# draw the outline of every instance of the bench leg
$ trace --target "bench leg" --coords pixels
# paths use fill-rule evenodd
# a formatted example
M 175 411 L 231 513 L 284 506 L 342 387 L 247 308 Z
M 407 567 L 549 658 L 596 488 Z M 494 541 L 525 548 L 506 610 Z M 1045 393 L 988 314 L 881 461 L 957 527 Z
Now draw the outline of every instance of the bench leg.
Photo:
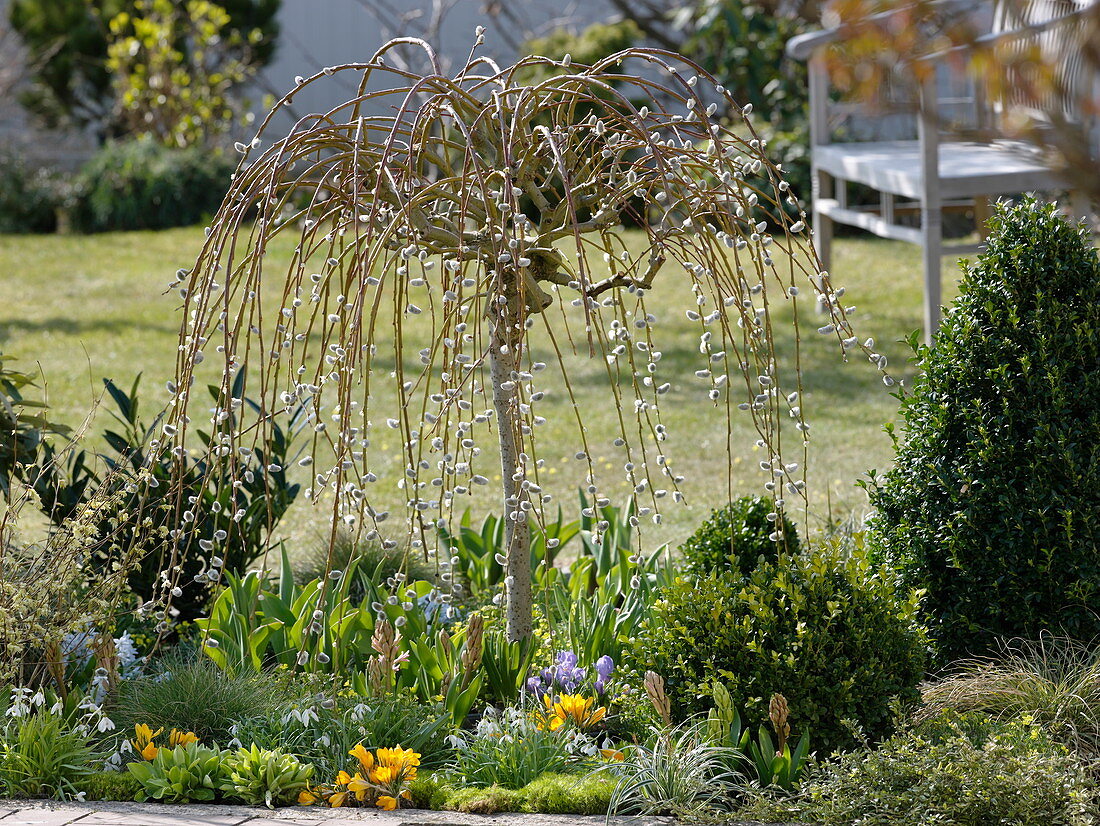
M 1091 220 L 1092 216 L 1090 199 L 1086 193 L 1080 190 L 1074 190 L 1070 192 L 1071 206 L 1075 220 L 1084 220 L 1089 221 L 1089 229 L 1092 230 Z
M 931 203 L 923 203 L 921 209 L 921 226 L 924 281 L 924 321 L 925 343 L 931 344 L 941 321 L 942 283 L 942 217 L 938 199 L 934 199 Z
M 828 173 L 815 168 L 812 174 L 813 222 L 813 238 L 814 248 L 820 260 L 824 270 L 829 270 L 831 266 L 831 255 L 833 231 L 833 221 L 822 213 L 818 207 L 819 201 L 824 198 L 831 198 L 833 194 L 833 181 Z

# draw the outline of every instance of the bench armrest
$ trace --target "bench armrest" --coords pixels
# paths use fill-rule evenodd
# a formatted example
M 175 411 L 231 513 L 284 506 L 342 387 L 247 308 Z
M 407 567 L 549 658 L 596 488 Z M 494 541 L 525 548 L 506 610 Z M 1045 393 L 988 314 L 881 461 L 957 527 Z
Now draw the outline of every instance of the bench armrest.
M 1072 24 L 1080 21 L 1091 15 L 1100 17 L 1100 5 L 1082 7 L 1063 15 L 1039 23 L 1025 25 L 1018 28 L 991 33 L 975 38 L 972 43 L 963 44 L 923 55 L 913 60 L 914 63 L 937 62 L 951 56 L 965 54 L 975 48 L 994 47 L 1041 34 L 1067 24 Z
M 836 41 L 840 34 L 840 28 L 830 28 L 803 33 L 792 38 L 786 43 L 785 52 L 787 57 L 801 61 L 808 60 L 815 51 Z
M 791 38 L 787 43 L 785 52 L 788 57 L 802 61 L 810 59 L 815 51 L 839 40 L 844 32 L 844 27 L 839 26 L 804 33 Z M 934 0 L 926 5 L 949 10 L 963 10 L 976 8 L 984 4 L 979 0 Z M 887 20 L 898 13 L 915 7 L 915 5 L 904 5 L 872 15 L 867 20 Z

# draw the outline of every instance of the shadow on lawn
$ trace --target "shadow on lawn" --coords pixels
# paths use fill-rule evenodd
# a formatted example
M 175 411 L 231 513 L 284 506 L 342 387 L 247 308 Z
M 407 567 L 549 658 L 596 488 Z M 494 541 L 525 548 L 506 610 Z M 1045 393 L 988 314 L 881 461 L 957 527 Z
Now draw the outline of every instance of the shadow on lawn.
M 69 318 L 56 317 L 37 320 L 20 319 L 0 320 L 0 343 L 6 343 L 12 340 L 18 340 L 21 336 L 42 333 L 50 333 L 75 336 L 93 333 L 124 334 L 139 331 L 175 335 L 178 331 L 175 326 L 161 325 L 147 322 L 89 317 L 85 318 Z

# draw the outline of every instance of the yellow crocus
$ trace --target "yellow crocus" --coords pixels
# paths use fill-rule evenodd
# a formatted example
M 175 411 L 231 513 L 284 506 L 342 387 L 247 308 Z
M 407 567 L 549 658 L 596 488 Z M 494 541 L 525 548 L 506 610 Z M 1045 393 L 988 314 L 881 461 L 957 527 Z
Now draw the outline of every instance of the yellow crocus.
M 356 798 L 359 802 L 363 802 L 372 788 L 371 784 L 363 778 L 361 774 L 357 772 L 350 780 L 347 784 L 348 791 L 354 793 Z
M 398 805 L 397 799 L 388 795 L 382 795 L 377 798 L 376 803 L 377 807 L 382 810 L 391 811 L 396 809 Z
M 594 708 L 596 700 L 576 694 L 563 694 L 556 701 L 548 695 L 544 696 L 544 701 L 550 714 L 548 722 L 551 732 L 568 722 L 572 722 L 582 729 L 592 727 L 601 721 L 606 715 L 606 708 L 602 707 Z
M 600 749 L 600 753 L 603 758 L 608 761 L 621 762 L 625 760 L 625 756 L 623 752 L 617 749 Z
M 135 724 L 135 738 L 131 741 L 136 751 L 147 761 L 151 761 L 155 758 L 159 750 L 152 741 L 163 732 L 163 728 L 159 728 L 154 732 L 151 727 L 145 724 Z
M 419 766 L 421 755 L 411 749 L 402 749 L 399 745 L 396 749 L 380 748 L 376 751 L 377 759 L 379 763 L 389 765 L 399 769 Z
M 388 765 L 378 765 L 370 772 L 370 779 L 378 785 L 387 786 L 399 777 L 399 768 Z
M 133 741 L 134 745 L 139 749 L 151 742 L 163 732 L 163 727 L 154 732 L 152 731 L 151 727 L 146 724 L 135 724 L 135 737 Z
M 184 746 L 189 744 L 198 742 L 199 738 L 191 731 L 183 732 L 172 727 L 169 737 L 169 743 L 171 747 Z
M 376 750 L 377 765 L 375 771 L 382 767 L 386 767 L 393 770 L 385 773 L 388 779 L 375 781 L 379 783 L 388 783 L 398 781 L 410 781 L 416 778 L 421 755 L 413 750 L 398 748 L 380 748 Z
M 342 807 L 348 795 L 348 792 L 334 792 L 328 799 L 328 803 L 330 807 L 337 808 Z
M 368 750 L 360 743 L 350 750 L 349 754 L 357 759 L 362 769 L 363 773 L 369 774 L 375 763 L 374 758 Z
M 300 805 L 312 805 L 317 802 L 319 796 L 308 790 L 300 791 L 296 802 Z

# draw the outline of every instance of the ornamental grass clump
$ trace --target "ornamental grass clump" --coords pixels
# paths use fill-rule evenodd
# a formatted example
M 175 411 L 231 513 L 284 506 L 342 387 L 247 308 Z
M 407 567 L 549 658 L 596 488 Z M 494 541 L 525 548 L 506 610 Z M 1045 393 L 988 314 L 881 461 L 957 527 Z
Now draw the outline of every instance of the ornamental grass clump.
M 153 754 L 173 736 L 172 732 L 186 734 L 207 743 L 228 743 L 234 726 L 240 721 L 259 716 L 276 709 L 287 693 L 277 677 L 269 673 L 227 673 L 205 658 L 189 661 L 179 657 L 163 660 L 158 672 L 134 679 L 122 681 L 113 700 L 112 715 L 120 728 L 137 732 L 140 745 L 134 744 L 138 752 L 151 745 Z
M 1029 716 L 1058 741 L 1070 746 L 1079 754 L 1091 759 L 1100 758 L 1100 652 L 1093 645 L 1045 634 L 1037 641 L 1015 640 L 1004 644 L 991 656 L 957 662 L 950 672 L 922 688 L 923 703 L 916 716 L 919 721 L 935 717 L 950 711 L 961 713 L 979 712 L 1001 720 Z
M 445 76 L 428 44 L 408 38 L 386 44 L 365 62 L 327 68 L 297 81 L 249 142 L 238 146 L 244 157 L 195 263 L 172 282 L 184 302 L 181 347 L 158 447 L 181 456 L 192 430 L 210 431 L 212 452 L 243 467 L 265 434 L 301 406 L 310 429 L 310 440 L 297 464 L 310 476 L 307 496 L 331 509 L 332 523 L 370 541 L 401 534 L 410 537 L 408 553 L 428 555 L 443 529 L 453 534 L 467 496 L 499 474 L 505 515 L 502 593 L 509 640 L 532 634 L 531 526 L 545 526 L 554 495 L 543 457 L 541 401 L 552 391 L 572 396 L 563 351 L 585 351 L 607 369 L 609 403 L 621 410 L 619 434 L 610 446 L 639 507 L 631 523 L 659 519 L 666 500 L 680 501 L 682 476 L 671 454 L 677 435 L 662 421 L 661 399 L 682 383 L 729 421 L 743 416 L 759 436 L 761 485 L 773 500 L 774 541 L 786 543 L 781 514 L 806 503 L 806 435 L 798 360 L 782 364 L 774 346 L 777 307 L 798 311 L 800 290 L 823 302 L 820 333 L 833 337 L 843 352 L 862 349 L 883 370 L 886 361 L 856 339 L 828 275 L 820 270 L 794 197 L 742 108 L 700 67 L 667 51 L 636 49 L 619 52 L 590 67 L 532 56 L 504 68 L 478 53 L 480 35 L 469 62 Z M 661 308 L 646 303 L 656 277 L 679 278 L 699 335 L 694 367 L 661 360 Z M 356 94 L 330 111 L 302 117 L 287 134 L 274 125 L 299 92 L 336 81 L 350 83 Z M 611 501 L 604 491 L 617 479 L 599 466 L 577 409 L 573 458 L 584 471 L 589 517 Z M 205 535 L 182 498 L 174 539 L 181 555 L 200 544 L 216 555 L 219 537 Z M 258 405 L 237 417 L 230 382 L 247 360 L 246 391 Z M 396 479 L 379 476 L 390 432 L 400 451 Z M 405 506 L 395 515 L 383 507 L 379 486 L 396 483 Z M 423 72 L 397 68 L 391 51 L 419 50 Z M 164 591 L 186 586 L 175 560 L 168 560 Z M 642 248 L 624 241 L 624 221 L 645 227 Z M 442 598 L 450 600 L 455 584 L 441 554 Z M 219 386 L 213 409 L 199 387 Z M 739 113 L 730 124 L 715 118 L 720 108 Z M 550 71 L 543 80 L 523 82 L 539 66 Z M 310 639 L 301 652 L 307 661 L 316 647 Z M 290 261 L 267 253 L 290 248 Z
M 610 770 L 617 776 L 618 782 L 609 802 L 608 814 L 667 815 L 688 819 L 730 810 L 748 781 L 737 770 L 742 754 L 735 749 L 710 743 L 702 724 L 686 723 L 656 732 L 649 742 L 626 748 L 623 760 L 609 763 Z

